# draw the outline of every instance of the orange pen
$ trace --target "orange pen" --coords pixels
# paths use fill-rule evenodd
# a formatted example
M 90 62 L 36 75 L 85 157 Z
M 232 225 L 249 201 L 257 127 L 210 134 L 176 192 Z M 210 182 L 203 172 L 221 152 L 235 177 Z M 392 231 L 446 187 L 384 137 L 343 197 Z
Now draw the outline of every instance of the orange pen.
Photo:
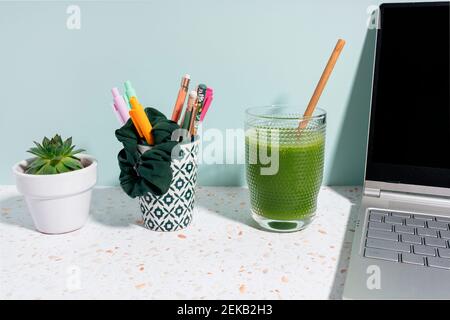
M 134 96 L 129 99 L 129 101 L 132 109 L 129 112 L 131 118 L 140 136 L 145 138 L 146 142 L 150 145 L 154 145 L 154 140 L 151 133 L 152 127 L 150 122 L 145 112 L 143 106 L 139 102 L 135 96 Z
M 187 74 L 182 78 L 181 82 L 181 86 L 179 90 L 176 102 L 173 111 L 171 119 L 173 121 L 178 122 L 179 119 L 181 115 L 183 107 L 186 97 L 189 85 L 190 79 L 190 78 L 189 74 Z
M 137 131 L 140 138 L 144 138 L 144 136 L 141 131 L 141 129 L 139 125 L 138 116 L 137 118 L 135 110 L 130 110 L 129 112 L 130 118 L 131 118 L 134 125 Z

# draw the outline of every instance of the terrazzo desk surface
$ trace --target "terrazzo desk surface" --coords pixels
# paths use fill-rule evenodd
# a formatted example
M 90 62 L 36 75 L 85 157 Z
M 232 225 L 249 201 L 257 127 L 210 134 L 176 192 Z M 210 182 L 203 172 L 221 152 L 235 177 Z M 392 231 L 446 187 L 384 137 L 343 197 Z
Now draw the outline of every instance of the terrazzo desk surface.
M 90 219 L 81 230 L 62 235 L 44 235 L 36 232 L 24 201 L 18 194 L 14 186 L 2 186 L 0 190 L 0 299 L 293 299 L 312 298 L 316 299 L 341 298 L 351 248 L 354 221 L 362 188 L 350 187 L 321 187 L 317 216 L 311 227 L 301 232 L 285 234 L 266 232 L 258 228 L 249 215 L 248 190 L 244 188 L 200 187 L 197 191 L 196 209 L 192 224 L 186 230 L 170 233 L 159 233 L 150 231 L 142 227 L 137 200 L 130 199 L 118 188 L 99 188 L 94 190 Z

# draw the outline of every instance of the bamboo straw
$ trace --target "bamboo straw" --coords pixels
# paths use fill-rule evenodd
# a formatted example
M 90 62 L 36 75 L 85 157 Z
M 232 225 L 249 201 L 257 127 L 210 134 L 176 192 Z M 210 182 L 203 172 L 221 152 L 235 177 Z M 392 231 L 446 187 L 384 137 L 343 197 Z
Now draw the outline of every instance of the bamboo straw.
M 342 39 L 339 39 L 337 42 L 335 47 L 331 55 L 323 72 L 319 81 L 311 98 L 301 121 L 299 121 L 299 130 L 303 129 L 308 125 L 308 120 L 302 120 L 305 118 L 311 117 L 313 113 L 321 95 L 328 80 L 332 72 L 338 58 L 346 42 Z

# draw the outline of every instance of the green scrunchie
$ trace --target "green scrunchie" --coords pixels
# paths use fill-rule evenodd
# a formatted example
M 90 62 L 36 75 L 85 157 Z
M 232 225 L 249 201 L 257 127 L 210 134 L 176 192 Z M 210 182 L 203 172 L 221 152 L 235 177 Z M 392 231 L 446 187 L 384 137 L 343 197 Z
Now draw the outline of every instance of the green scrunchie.
M 167 119 L 164 114 L 153 108 L 146 108 L 145 111 L 153 127 L 151 131 L 154 139 L 154 144 L 151 149 L 141 154 L 138 149 L 139 144 L 148 145 L 140 139 L 140 138 L 130 118 L 120 129 L 115 130 L 116 138 L 123 144 L 124 148 L 119 152 L 118 157 L 119 166 L 121 171 L 119 179 L 121 187 L 127 195 L 133 198 L 144 195 L 149 192 L 159 196 L 166 193 L 169 189 L 173 174 L 170 166 L 172 149 L 177 145 L 178 141 L 171 141 L 172 132 L 181 127 L 175 122 Z

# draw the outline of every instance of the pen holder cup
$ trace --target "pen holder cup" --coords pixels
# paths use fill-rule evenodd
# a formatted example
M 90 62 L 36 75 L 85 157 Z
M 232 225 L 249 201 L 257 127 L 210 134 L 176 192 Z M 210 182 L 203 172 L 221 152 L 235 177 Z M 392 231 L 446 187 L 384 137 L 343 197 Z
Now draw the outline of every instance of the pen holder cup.
M 180 230 L 186 228 L 191 222 L 195 199 L 195 190 L 197 178 L 199 143 L 197 136 L 194 141 L 190 143 L 182 143 L 179 145 L 180 149 L 180 158 L 171 160 L 171 167 L 173 174 L 169 189 L 165 194 L 160 195 L 156 195 L 149 193 L 139 197 L 140 208 L 143 215 L 143 225 L 148 229 L 154 231 L 167 232 Z M 139 152 L 146 152 L 150 147 L 146 146 L 139 146 Z

